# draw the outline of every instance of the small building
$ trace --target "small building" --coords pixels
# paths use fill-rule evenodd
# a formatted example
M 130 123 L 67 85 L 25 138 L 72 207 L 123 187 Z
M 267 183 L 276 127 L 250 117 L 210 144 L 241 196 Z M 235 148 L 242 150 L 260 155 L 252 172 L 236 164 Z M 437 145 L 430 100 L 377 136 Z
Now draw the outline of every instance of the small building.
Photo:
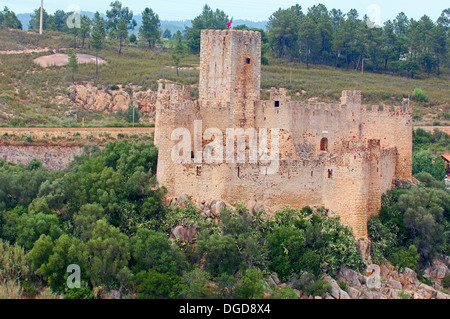
M 442 154 L 441 156 L 445 164 L 446 168 L 446 175 L 449 176 L 450 174 L 450 154 Z

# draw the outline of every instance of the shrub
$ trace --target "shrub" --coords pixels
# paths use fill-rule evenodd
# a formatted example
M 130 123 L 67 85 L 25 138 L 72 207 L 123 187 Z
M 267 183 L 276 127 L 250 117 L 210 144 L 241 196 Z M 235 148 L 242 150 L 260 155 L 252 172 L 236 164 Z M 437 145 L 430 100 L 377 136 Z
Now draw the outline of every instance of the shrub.
M 266 283 L 263 277 L 263 274 L 261 270 L 257 268 L 251 268 L 246 270 L 244 275 L 242 279 L 242 284 L 240 288 L 240 297 L 246 299 L 257 299 L 261 298 L 265 290 Z
M 183 282 L 182 277 L 170 273 L 166 274 L 160 273 L 152 269 L 147 270 L 149 271 L 143 271 L 137 274 L 135 278 L 138 288 L 138 298 L 143 299 L 174 299 L 179 298 L 179 295 L 183 286 Z
M 119 89 L 118 85 L 114 84 L 110 86 L 110 90 L 114 90 L 112 91 L 116 90 L 120 90 Z
M 402 247 L 398 249 L 395 253 L 393 253 L 390 259 L 391 263 L 395 266 L 398 266 L 401 270 L 405 268 L 409 268 L 417 272 L 418 270 L 418 262 L 420 257 L 417 251 L 417 248 L 413 245 L 411 245 L 406 251 L 406 249 Z
M 441 283 L 443 288 L 445 289 L 449 289 L 450 287 L 450 273 L 447 273 L 443 279 L 442 279 Z
M 413 97 L 416 101 L 425 102 L 428 100 L 427 93 L 424 91 L 418 88 L 415 88 L 413 92 Z
M 91 290 L 87 285 L 86 287 L 76 288 L 69 289 L 67 294 L 64 297 L 64 299 L 92 299 L 93 297 L 93 295 Z
M 33 137 L 29 135 L 28 134 L 25 138 L 26 143 L 32 143 L 33 141 Z
M 309 295 L 316 296 L 325 297 L 326 293 L 330 293 L 332 288 L 330 283 L 324 279 L 318 279 L 307 287 L 307 292 Z

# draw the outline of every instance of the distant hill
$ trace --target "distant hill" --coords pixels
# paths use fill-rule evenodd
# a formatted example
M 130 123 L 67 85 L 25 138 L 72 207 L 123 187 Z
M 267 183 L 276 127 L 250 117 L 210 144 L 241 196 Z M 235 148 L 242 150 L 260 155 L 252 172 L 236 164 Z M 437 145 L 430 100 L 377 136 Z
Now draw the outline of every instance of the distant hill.
M 161 20 L 161 30 L 169 29 L 173 33 L 179 30 L 182 31 L 187 27 L 191 26 L 191 20 L 176 20 L 172 21 L 166 20 Z M 259 28 L 265 30 L 266 28 L 267 21 L 258 21 L 258 22 L 247 20 L 234 20 L 233 25 L 235 26 L 244 24 L 252 28 Z M 31 13 L 22 13 L 16 15 L 21 22 L 24 30 L 27 30 L 31 19 Z M 133 32 L 137 33 L 142 23 L 142 17 L 140 14 L 133 16 L 137 23 L 137 26 Z M 81 11 L 81 14 L 87 16 L 92 19 L 95 13 L 86 11 Z M 101 12 L 101 16 L 106 19 L 106 15 Z

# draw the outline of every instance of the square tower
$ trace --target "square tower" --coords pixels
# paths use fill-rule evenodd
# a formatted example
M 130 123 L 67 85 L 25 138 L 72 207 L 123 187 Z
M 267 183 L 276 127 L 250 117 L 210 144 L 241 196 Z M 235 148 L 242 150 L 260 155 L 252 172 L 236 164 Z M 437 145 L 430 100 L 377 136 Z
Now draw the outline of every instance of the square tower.
M 231 102 L 238 100 L 259 100 L 260 96 L 261 50 L 261 33 L 256 31 L 228 30 L 201 30 L 200 66 L 199 99 L 204 100 Z

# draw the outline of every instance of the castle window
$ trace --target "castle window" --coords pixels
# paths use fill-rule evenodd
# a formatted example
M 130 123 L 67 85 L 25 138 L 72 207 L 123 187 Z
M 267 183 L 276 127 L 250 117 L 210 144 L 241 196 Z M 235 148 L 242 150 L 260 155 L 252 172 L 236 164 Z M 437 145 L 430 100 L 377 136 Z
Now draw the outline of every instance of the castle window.
M 327 151 L 328 147 L 328 139 L 326 138 L 322 138 L 320 142 L 320 150 L 323 151 Z
M 201 166 L 196 166 L 196 176 L 201 176 Z
M 311 177 L 313 177 L 313 171 L 311 171 Z
M 246 59 L 246 64 L 250 64 L 251 63 L 251 59 L 249 58 Z
M 279 107 L 280 105 L 280 101 L 275 101 L 274 104 L 275 107 Z
M 332 178 L 333 170 L 332 169 L 328 169 L 328 178 Z
M 237 177 L 240 178 L 240 168 L 238 165 L 237 170 Z

